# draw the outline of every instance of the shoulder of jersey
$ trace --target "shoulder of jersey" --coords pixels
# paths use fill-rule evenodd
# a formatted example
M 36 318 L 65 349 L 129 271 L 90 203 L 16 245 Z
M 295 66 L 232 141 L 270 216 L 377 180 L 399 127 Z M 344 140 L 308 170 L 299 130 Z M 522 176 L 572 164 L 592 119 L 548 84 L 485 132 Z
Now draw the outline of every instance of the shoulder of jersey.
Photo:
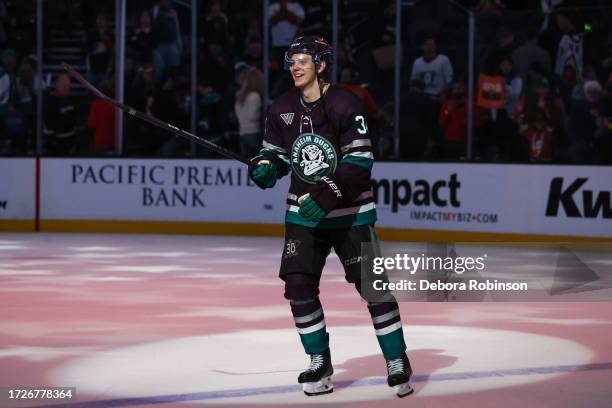
M 297 88 L 293 88 L 288 91 L 282 95 L 276 98 L 269 108 L 269 112 L 284 112 L 288 109 L 293 107 L 297 103 L 299 102 L 299 91 Z

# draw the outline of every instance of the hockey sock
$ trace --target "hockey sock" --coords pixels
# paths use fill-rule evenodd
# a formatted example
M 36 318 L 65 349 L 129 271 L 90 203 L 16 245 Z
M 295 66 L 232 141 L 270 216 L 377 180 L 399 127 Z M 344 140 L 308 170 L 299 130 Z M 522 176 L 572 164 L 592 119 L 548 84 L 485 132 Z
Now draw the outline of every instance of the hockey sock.
M 315 354 L 320 353 L 328 348 L 328 336 L 326 329 L 324 318 L 323 309 L 318 297 L 317 298 L 303 301 L 290 300 L 291 310 L 294 318 L 295 324 L 305 351 L 308 354 Z
M 400 317 L 399 308 L 397 303 L 394 299 L 392 302 L 374 303 L 368 303 L 368 307 L 372 320 L 377 338 L 385 359 L 389 360 L 399 358 L 405 353 L 407 347 L 405 343 Z

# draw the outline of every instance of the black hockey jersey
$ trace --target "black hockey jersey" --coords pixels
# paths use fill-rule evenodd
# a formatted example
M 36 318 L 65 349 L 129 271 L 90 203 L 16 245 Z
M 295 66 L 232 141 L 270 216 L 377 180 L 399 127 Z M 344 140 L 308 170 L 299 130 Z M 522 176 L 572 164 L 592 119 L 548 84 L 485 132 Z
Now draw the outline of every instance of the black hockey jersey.
M 331 85 L 319 100 L 310 104 L 302 100 L 299 89 L 295 88 L 279 98 L 270 106 L 266 119 L 265 134 L 260 156 L 273 160 L 283 168 L 283 174 L 291 173 L 291 183 L 287 200 L 286 222 L 315 228 L 341 228 L 372 223 L 376 221 L 376 211 L 372 191 L 371 172 L 374 157 L 368 127 L 358 97 L 346 89 Z M 299 206 L 297 199 L 307 193 L 327 212 L 327 217 L 317 224 L 305 219 L 298 214 Z

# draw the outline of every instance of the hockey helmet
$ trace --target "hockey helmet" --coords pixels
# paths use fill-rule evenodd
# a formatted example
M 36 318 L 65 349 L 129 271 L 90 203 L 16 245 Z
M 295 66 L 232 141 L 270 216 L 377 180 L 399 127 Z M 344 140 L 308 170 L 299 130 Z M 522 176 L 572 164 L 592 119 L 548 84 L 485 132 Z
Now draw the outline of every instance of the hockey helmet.
M 331 60 L 332 52 L 332 48 L 328 42 L 324 38 L 316 36 L 301 36 L 294 39 L 285 54 L 284 63 L 284 68 L 288 71 L 294 62 L 291 58 L 292 55 L 300 53 L 311 55 L 315 65 L 318 65 L 321 61 L 325 61 L 329 65 Z

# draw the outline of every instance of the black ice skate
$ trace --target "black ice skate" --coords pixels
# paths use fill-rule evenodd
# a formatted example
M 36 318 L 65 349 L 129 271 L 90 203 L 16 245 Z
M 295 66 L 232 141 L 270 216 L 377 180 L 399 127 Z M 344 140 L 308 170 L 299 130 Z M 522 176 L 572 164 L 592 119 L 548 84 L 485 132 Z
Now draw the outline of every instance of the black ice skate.
M 386 360 L 387 365 L 388 377 L 387 381 L 389 386 L 394 388 L 398 397 L 402 398 L 413 393 L 414 391 L 410 384 L 410 380 L 412 373 L 412 371 L 409 360 L 405 353 L 401 358 Z
M 303 385 L 303 390 L 306 395 L 310 396 L 326 394 L 333 392 L 333 385 L 331 381 L 331 376 L 333 373 L 329 347 L 328 349 L 319 354 L 314 354 L 310 355 L 310 365 L 307 370 L 301 373 L 298 378 L 298 382 Z

